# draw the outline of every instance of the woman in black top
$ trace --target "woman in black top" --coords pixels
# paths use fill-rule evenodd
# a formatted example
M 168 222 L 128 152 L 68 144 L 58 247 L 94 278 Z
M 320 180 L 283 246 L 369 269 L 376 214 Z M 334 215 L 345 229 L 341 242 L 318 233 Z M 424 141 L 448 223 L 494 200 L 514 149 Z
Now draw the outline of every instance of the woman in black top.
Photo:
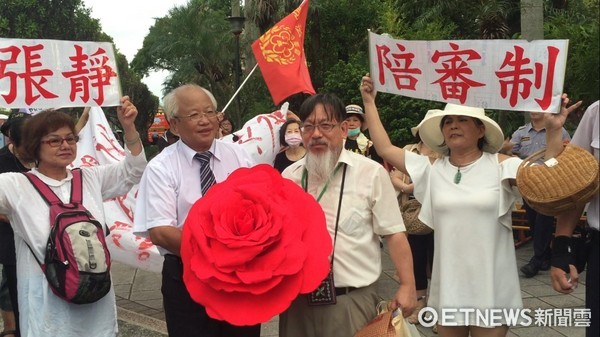
M 279 132 L 280 138 L 280 143 L 282 148 L 287 147 L 284 151 L 280 152 L 276 157 L 273 165 L 280 173 L 291 164 L 303 158 L 306 152 L 305 148 L 302 145 L 302 141 L 300 131 L 300 121 L 293 119 L 288 119 L 282 126 Z
M 8 323 L 5 321 L 5 330 L 2 334 L 20 336 L 19 325 L 19 317 L 17 297 L 16 257 L 15 252 L 14 232 L 6 217 L 0 215 L 0 263 L 3 267 L 3 273 L 6 278 L 6 284 L 15 321 L 15 330 L 6 329 Z M 28 115 L 15 115 L 10 117 L 10 125 L 4 129 L 11 142 L 0 150 L 0 173 L 11 172 L 24 172 L 29 170 L 29 165 L 21 161 L 16 154 L 16 148 L 21 144 L 21 126 Z

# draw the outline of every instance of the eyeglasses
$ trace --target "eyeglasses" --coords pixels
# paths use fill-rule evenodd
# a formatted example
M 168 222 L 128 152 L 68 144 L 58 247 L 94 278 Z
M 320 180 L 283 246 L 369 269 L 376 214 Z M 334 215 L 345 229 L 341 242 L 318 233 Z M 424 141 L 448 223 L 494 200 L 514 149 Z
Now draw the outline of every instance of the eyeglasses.
M 200 112 L 193 112 L 185 116 L 174 116 L 175 118 L 182 119 L 188 119 L 193 122 L 197 122 L 198 121 L 203 117 L 210 119 L 216 118 L 218 114 L 216 111 L 212 111 Z
M 63 138 L 64 137 L 57 137 L 59 136 L 49 138 L 49 139 L 40 141 L 43 144 L 47 144 L 51 147 L 55 147 L 53 148 L 59 147 L 63 144 L 62 143 L 66 141 L 68 145 L 73 145 L 77 143 L 79 139 L 79 136 L 74 135 L 70 135 Z
M 327 133 L 332 131 L 334 127 L 338 125 L 338 124 L 329 123 L 323 122 L 325 123 L 320 123 L 315 125 L 311 124 L 304 124 L 301 128 L 301 132 L 306 134 L 310 134 L 314 132 L 317 127 L 321 133 Z

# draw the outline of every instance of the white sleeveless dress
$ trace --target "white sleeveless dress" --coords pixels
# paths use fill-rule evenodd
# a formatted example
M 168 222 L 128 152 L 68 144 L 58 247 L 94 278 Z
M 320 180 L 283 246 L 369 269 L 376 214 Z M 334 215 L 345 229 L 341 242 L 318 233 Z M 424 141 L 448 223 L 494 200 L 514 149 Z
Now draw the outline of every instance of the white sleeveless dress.
M 474 163 L 460 169 L 462 176 L 459 184 L 453 182 L 458 168 L 449 163 L 448 157 L 444 157 L 431 164 L 428 157 L 406 152 L 406 167 L 415 185 L 414 195 L 423 204 L 419 219 L 434 229 L 434 258 L 428 306 L 433 307 L 440 314 L 442 308 L 458 309 L 463 308 L 485 309 L 522 308 L 522 302 L 516 260 L 511 221 L 511 212 L 516 196 L 507 180 L 516 177 L 516 173 L 521 160 L 515 157 L 499 163 L 497 155 L 484 152 L 481 158 Z M 461 325 L 486 325 L 477 322 L 472 314 L 467 317 L 459 312 L 453 321 Z

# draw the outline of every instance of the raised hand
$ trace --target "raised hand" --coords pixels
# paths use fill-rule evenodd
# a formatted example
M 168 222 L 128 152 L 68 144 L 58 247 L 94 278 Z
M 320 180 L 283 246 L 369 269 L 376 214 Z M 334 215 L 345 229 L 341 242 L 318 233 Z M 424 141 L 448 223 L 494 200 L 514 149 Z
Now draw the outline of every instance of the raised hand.
M 137 109 L 130 100 L 128 96 L 123 96 L 120 101 L 122 106 L 117 107 L 117 115 L 122 127 L 125 129 L 132 127 L 135 129 L 134 122 L 136 118 L 138 113 Z
M 550 113 L 544 114 L 544 123 L 546 130 L 560 130 L 566 122 L 567 117 L 572 111 L 577 109 L 582 104 L 582 100 L 569 106 L 570 101 L 567 94 L 565 92 L 562 96 L 562 103 L 560 112 L 556 114 Z
M 360 86 L 360 90 L 363 101 L 364 104 L 373 103 L 374 103 L 377 92 L 376 92 L 373 82 L 368 73 L 366 75 L 362 77 L 361 83 Z

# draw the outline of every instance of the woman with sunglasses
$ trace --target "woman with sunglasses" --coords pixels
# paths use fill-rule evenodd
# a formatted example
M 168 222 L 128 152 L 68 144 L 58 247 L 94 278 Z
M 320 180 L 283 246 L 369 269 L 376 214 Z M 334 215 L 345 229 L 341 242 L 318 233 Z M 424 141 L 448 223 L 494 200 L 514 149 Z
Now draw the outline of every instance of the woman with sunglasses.
M 74 304 L 63 300 L 53 293 L 37 261 L 44 261 L 45 249 L 51 228 L 48 205 L 23 173 L 5 173 L 0 175 L 0 214 L 7 214 L 14 231 L 17 263 L 17 283 L 21 336 L 59 336 L 66 337 L 89 336 L 97 337 L 116 336 L 118 331 L 114 289 L 98 301 L 90 304 Z M 69 167 L 76 158 L 78 137 L 73 119 L 63 112 L 47 109 L 28 119 L 22 130 L 22 145 L 19 149 L 20 155 L 25 161 L 36 163 L 31 172 L 43 181 L 65 203 L 69 202 L 73 175 Z M 134 122 L 137 115 L 137 110 L 126 95 L 121 100 L 121 105 L 116 111 L 122 127 L 127 148 L 125 160 L 115 164 L 87 167 L 82 167 L 83 205 L 100 223 L 105 224 L 103 201 L 125 194 L 140 181 L 146 162 L 139 135 L 135 128 Z

